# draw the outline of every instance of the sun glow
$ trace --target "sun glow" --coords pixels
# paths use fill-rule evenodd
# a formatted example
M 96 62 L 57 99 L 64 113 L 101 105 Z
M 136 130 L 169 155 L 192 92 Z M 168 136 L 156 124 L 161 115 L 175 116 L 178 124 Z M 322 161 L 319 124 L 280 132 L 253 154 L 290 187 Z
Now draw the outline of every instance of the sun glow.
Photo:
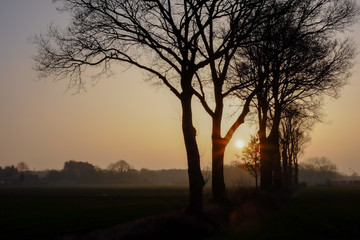
M 240 140 L 237 140 L 235 143 L 236 147 L 239 148 L 243 148 L 245 145 L 244 141 Z

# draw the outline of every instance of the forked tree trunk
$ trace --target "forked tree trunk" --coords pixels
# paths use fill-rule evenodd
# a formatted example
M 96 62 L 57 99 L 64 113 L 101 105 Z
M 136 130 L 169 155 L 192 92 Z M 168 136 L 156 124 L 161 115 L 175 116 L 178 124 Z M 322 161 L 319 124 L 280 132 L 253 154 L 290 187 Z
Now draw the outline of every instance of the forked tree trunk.
M 215 112 L 212 118 L 212 177 L 212 194 L 214 202 L 220 202 L 225 201 L 226 197 L 226 188 L 224 178 L 224 156 L 226 144 L 224 140 L 221 136 L 221 129 L 222 111 L 223 105 L 222 101 L 220 97 L 218 97 L 217 100 Z
M 187 208 L 187 212 L 191 214 L 201 215 L 203 212 L 203 188 L 205 184 L 201 171 L 200 161 L 200 157 L 198 148 L 196 140 L 196 130 L 193 125 L 192 118 L 192 114 L 191 103 L 192 93 L 187 94 L 183 93 L 181 98 L 182 112 L 183 113 L 182 120 L 182 127 L 187 156 L 188 169 L 189 185 L 189 204 Z
M 218 81 L 214 82 L 215 100 L 215 108 L 214 113 L 212 117 L 212 137 L 211 135 L 212 143 L 212 196 L 214 202 L 222 202 L 226 200 L 227 196 L 226 192 L 226 188 L 224 178 L 224 157 L 225 149 L 227 144 L 225 140 L 221 136 L 221 126 L 223 111 L 223 98 L 222 92 L 223 80 L 219 79 L 214 72 L 216 72 L 214 66 L 212 66 L 213 79 L 218 79 Z
M 223 111 L 223 96 L 221 91 L 222 87 L 222 84 L 218 84 L 220 85 L 215 86 L 216 91 L 215 97 L 216 101 L 216 105 L 214 113 L 212 116 L 212 185 L 213 201 L 218 202 L 223 202 L 227 200 L 227 192 L 224 177 L 224 156 L 226 148 L 228 144 L 234 133 L 239 126 L 244 123 L 244 120 L 250 109 L 249 107 L 252 99 L 255 95 L 256 91 L 255 91 L 249 95 L 245 102 L 245 104 L 241 113 L 225 135 L 223 138 L 221 135 L 221 126 Z

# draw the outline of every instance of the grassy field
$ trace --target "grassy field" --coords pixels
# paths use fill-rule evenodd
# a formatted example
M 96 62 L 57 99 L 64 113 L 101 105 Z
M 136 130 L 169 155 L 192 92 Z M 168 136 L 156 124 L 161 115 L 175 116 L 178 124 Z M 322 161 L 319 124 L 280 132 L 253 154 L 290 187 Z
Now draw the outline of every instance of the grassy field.
M 282 206 L 279 211 L 275 211 L 265 216 L 260 218 L 254 223 L 239 227 L 235 227 L 230 231 L 217 235 L 214 239 L 238 239 L 247 240 L 252 239 L 256 240 L 267 239 L 285 240 L 292 239 L 306 240 L 315 239 L 360 239 L 360 187 L 311 187 L 303 189 L 295 193 L 294 198 Z
M 167 212 L 173 210 L 179 210 L 186 206 L 188 195 L 187 187 L 110 187 L 55 188 L 0 187 L 0 239 L 51 239 L 74 233 L 86 233 L 93 230 L 107 228 L 142 217 Z M 279 210 L 270 212 L 263 216 L 250 220 L 246 218 L 237 226 L 225 227 L 225 231 L 216 235 L 211 239 L 299 239 L 303 240 L 318 239 L 360 239 L 360 187 L 309 187 L 296 192 L 293 198 L 281 206 Z M 209 191 L 205 197 L 209 199 Z
M 97 187 L 62 188 L 60 187 L 54 188 L 0 187 L 0 217 L 1 239 L 50 239 L 70 233 L 86 232 L 91 230 L 109 227 L 141 217 L 160 213 L 172 210 L 178 210 L 186 206 L 188 195 L 188 190 L 184 187 L 107 187 L 103 188 Z

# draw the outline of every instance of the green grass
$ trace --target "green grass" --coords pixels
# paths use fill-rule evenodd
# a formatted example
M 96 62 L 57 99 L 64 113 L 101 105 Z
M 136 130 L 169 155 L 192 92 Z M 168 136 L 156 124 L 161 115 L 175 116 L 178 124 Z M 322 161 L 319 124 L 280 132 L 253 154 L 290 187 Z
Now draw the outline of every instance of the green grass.
M 216 239 L 260 239 L 274 239 L 278 240 L 283 239 L 299 239 L 303 240 L 318 239 L 360 239 L 360 187 L 309 187 L 296 193 L 293 199 L 286 203 L 281 209 L 259 219 L 255 223 L 248 226 L 235 228 L 214 238 Z
M 2 187 L 0 190 L 0 215 L 1 239 L 50 239 L 67 234 L 83 232 L 109 227 L 145 216 L 156 214 L 172 210 L 179 210 L 186 206 L 188 195 L 188 190 L 184 187 L 119 187 L 108 188 L 92 187 L 50 188 Z

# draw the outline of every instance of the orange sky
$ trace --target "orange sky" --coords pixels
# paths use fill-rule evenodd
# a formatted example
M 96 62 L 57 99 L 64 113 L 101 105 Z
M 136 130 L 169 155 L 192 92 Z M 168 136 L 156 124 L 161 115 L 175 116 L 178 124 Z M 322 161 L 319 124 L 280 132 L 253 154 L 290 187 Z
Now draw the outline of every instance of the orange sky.
M 37 80 L 36 74 L 32 69 L 33 63 L 30 57 L 35 53 L 34 46 L 27 43 L 27 37 L 45 30 L 49 23 L 61 24 L 66 16 L 57 13 L 51 1 L 37 0 L 2 0 L 0 4 L 0 74 L 0 166 L 10 165 L 22 161 L 26 162 L 31 169 L 62 168 L 64 162 L 70 160 L 86 161 L 103 168 L 112 162 L 122 159 L 126 160 L 136 168 L 186 168 L 185 152 L 181 132 L 181 112 L 179 102 L 167 89 L 156 87 L 144 81 L 144 74 L 132 68 L 124 73 L 120 67 L 114 68 L 114 75 L 109 78 L 103 79 L 94 86 L 89 79 L 86 92 L 76 95 L 70 90 L 66 91 L 67 81 L 56 82 Z M 360 173 L 360 113 L 359 109 L 360 99 L 360 58 L 358 58 L 350 84 L 345 87 L 339 99 L 327 101 L 325 106 L 326 120 L 329 124 L 317 125 L 312 134 L 312 141 L 302 158 L 326 156 L 336 163 L 340 171 L 350 172 L 350 168 Z M 210 119 L 196 103 L 194 103 L 194 122 L 198 131 L 198 139 L 203 165 L 210 165 Z M 247 140 L 257 130 L 248 126 L 241 126 L 227 148 L 226 163 L 236 159 L 235 154 L 239 152 L 235 145 L 237 139 Z M 356 24 L 352 34 L 360 46 L 360 24 Z

